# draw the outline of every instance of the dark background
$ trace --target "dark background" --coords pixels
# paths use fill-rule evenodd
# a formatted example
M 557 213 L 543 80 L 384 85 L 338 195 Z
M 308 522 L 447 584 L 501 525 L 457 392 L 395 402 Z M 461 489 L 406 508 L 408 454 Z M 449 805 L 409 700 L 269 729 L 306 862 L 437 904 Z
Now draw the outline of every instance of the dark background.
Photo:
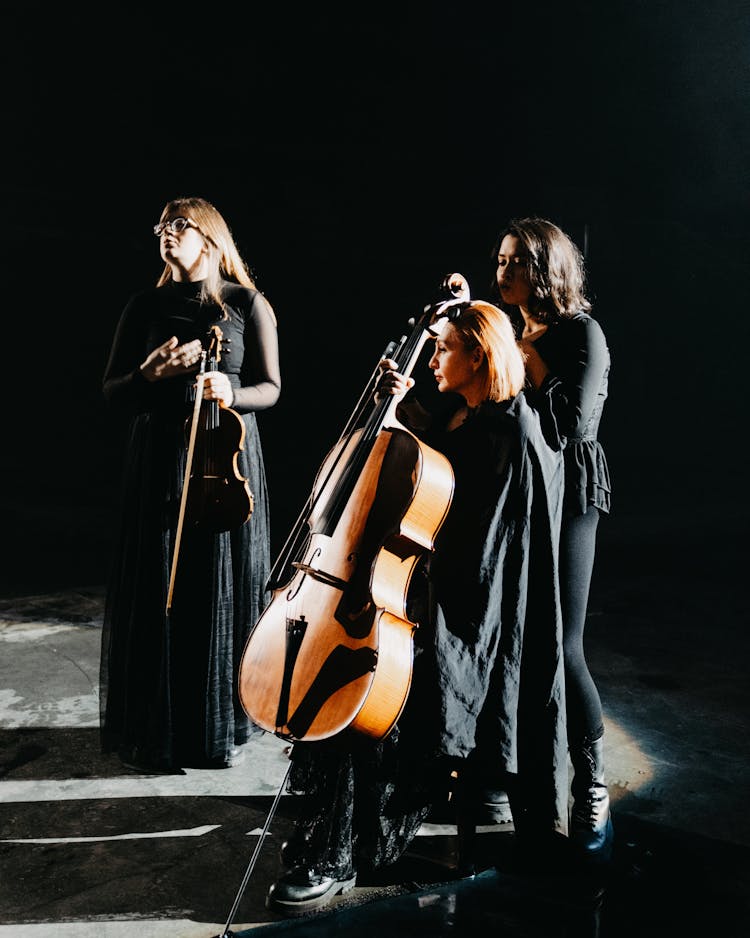
M 99 12 L 31 2 L 4 12 L 2 242 L 6 424 L 1 497 L 5 551 L 0 580 L 4 596 L 104 583 L 116 516 L 123 439 L 101 400 L 101 378 L 115 324 L 130 293 L 156 282 L 162 266 L 151 230 L 168 198 L 200 194 L 220 208 L 279 319 L 283 387 L 280 403 L 260 418 L 270 485 L 274 551 L 279 549 L 311 488 L 315 472 L 338 434 L 385 345 L 431 300 L 444 274 L 461 270 L 481 296 L 492 277 L 490 254 L 497 231 L 514 214 L 540 214 L 559 223 L 586 250 L 594 312 L 608 336 L 614 366 L 601 433 L 613 473 L 613 515 L 600 527 L 599 583 L 647 577 L 654 592 L 667 576 L 692 590 L 742 587 L 747 525 L 745 431 L 750 111 L 750 12 L 745 2 L 611 1 L 587 4 L 463 3 L 331 8 L 321 5 L 213 5 L 198 9 L 102 5 Z

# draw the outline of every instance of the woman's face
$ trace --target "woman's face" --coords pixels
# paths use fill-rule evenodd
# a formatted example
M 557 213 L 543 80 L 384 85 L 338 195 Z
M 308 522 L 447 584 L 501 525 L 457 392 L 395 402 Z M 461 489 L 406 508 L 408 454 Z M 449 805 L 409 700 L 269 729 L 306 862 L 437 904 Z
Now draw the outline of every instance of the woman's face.
M 192 220 L 187 219 L 188 224 L 182 228 L 184 221 L 179 221 L 176 226 L 169 223 L 175 220 L 169 218 L 164 220 L 160 235 L 160 254 L 164 262 L 183 271 L 193 271 L 198 267 L 206 249 L 204 238 L 198 228 Z M 181 220 L 185 217 L 179 216 Z
M 458 332 L 452 324 L 448 323 L 436 340 L 435 349 L 428 366 L 433 370 L 439 392 L 456 392 L 463 395 L 465 399 L 473 401 L 477 387 L 480 382 L 479 369 L 482 358 L 481 349 L 467 350 Z
M 497 257 L 497 265 L 496 279 L 502 299 L 505 304 L 527 308 L 531 290 L 526 268 L 526 262 L 527 258 L 521 241 L 515 235 L 506 235 L 501 242 Z

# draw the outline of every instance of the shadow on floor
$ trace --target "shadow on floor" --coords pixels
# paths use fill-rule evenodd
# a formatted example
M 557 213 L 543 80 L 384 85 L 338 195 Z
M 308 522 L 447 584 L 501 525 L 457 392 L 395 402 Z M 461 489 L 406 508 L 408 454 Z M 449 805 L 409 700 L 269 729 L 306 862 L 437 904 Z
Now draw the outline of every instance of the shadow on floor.
M 683 938 L 716 935 L 726 938 L 745 938 L 749 932 L 750 850 L 652 825 L 622 813 L 616 816 L 617 844 L 613 860 L 605 870 L 586 874 L 572 868 L 554 875 L 518 873 L 514 860 L 514 835 L 505 833 L 483 837 L 483 863 L 492 855 L 497 864 L 468 879 L 419 886 L 420 866 L 407 856 L 389 872 L 392 883 L 412 884 L 412 891 L 363 903 L 355 897 L 340 897 L 333 910 L 234 932 L 235 938 L 256 938 L 268 934 L 291 934 L 314 938 L 338 934 L 369 938 L 388 934 L 390 938 L 408 938 L 488 935 L 533 938 Z

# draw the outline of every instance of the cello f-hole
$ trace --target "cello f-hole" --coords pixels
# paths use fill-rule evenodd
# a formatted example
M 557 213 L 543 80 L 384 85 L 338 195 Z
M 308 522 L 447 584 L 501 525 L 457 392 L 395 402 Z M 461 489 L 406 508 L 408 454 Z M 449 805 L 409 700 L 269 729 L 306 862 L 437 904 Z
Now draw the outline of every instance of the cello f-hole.
M 316 548 L 310 558 L 310 562 L 307 564 L 292 563 L 293 567 L 303 571 L 298 583 L 288 592 L 286 598 L 287 602 L 292 601 L 300 590 L 304 582 L 307 575 L 307 570 L 315 559 L 321 554 L 322 550 L 321 548 Z

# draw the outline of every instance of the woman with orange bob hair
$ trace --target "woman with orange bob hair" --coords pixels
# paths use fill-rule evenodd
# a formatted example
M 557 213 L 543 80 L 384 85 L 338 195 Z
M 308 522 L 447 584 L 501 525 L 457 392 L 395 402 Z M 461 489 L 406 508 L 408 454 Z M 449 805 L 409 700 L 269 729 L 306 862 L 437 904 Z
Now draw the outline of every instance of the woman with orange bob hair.
M 562 489 L 562 460 L 553 435 L 547 442 L 537 413 L 526 403 L 524 359 L 508 316 L 490 302 L 459 302 L 436 342 L 428 364 L 437 385 L 436 405 L 428 408 L 415 398 L 413 378 L 397 373 L 394 361 L 384 359 L 377 393 L 397 396 L 397 418 L 423 441 L 446 456 L 454 473 L 453 499 L 434 546 L 416 606 L 419 610 L 411 693 L 394 730 L 379 742 L 347 730 L 330 739 L 293 745 L 290 785 L 298 812 L 294 834 L 281 851 L 286 870 L 268 892 L 268 907 L 294 916 L 322 907 L 354 885 L 358 873 L 395 862 L 408 846 L 433 804 L 443 800 L 452 774 L 458 775 L 458 802 L 470 804 L 476 784 L 488 767 L 504 769 L 506 790 L 512 790 L 517 833 L 543 847 L 567 831 L 567 759 L 557 558 Z

